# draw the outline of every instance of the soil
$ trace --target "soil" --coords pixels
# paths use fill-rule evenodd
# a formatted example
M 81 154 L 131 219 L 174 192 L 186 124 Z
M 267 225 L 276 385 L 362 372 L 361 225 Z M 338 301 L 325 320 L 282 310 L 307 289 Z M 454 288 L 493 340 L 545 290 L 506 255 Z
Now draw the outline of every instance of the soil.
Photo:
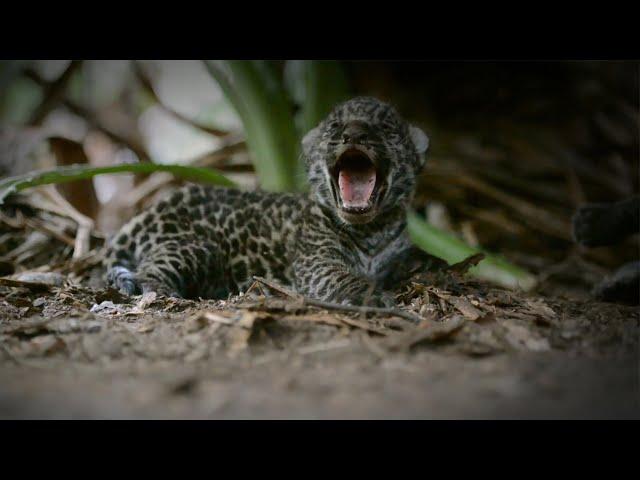
M 290 419 L 375 419 L 640 418 L 638 327 L 640 308 L 595 302 L 581 298 L 512 292 L 474 281 L 457 279 L 444 282 L 413 283 L 397 293 L 400 308 L 425 318 L 418 325 L 396 316 L 321 310 L 258 285 L 248 293 L 222 301 L 190 301 L 149 295 L 128 298 L 102 287 L 91 288 L 66 280 L 62 286 L 50 285 L 19 283 L 0 287 L 0 418 Z

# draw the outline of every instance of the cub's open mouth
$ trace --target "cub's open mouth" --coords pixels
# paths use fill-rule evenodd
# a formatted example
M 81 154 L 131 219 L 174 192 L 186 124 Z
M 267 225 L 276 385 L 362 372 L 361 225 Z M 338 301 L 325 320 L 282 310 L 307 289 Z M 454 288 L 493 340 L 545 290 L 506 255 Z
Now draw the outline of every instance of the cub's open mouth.
M 343 152 L 339 157 L 331 172 L 334 182 L 334 188 L 337 187 L 338 205 L 343 211 L 353 214 L 367 213 L 373 208 L 379 190 L 380 178 L 376 167 L 368 155 L 362 150 L 355 148 L 350 148 Z

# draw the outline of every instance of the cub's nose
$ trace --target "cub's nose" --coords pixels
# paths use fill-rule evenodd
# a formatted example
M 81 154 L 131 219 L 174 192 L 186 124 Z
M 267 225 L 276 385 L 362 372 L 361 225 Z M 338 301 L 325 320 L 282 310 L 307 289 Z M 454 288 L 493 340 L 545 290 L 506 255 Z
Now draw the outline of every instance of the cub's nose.
M 369 134 L 369 130 L 368 126 L 365 122 L 359 121 L 351 121 L 346 125 L 342 135 L 343 143 L 352 143 L 356 144 L 363 143 L 368 139 Z

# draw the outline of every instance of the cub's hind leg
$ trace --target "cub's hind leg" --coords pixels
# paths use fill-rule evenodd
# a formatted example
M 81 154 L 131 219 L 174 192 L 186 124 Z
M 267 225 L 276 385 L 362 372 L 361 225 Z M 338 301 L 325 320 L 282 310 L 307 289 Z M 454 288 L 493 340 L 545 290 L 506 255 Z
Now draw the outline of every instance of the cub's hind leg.
M 135 277 L 135 257 L 134 252 L 135 246 L 126 233 L 121 233 L 115 237 L 113 242 L 106 248 L 103 261 L 106 271 L 106 280 L 107 284 L 112 286 L 123 293 L 129 295 L 135 295 L 141 293 L 141 289 Z
M 231 288 L 229 275 L 224 260 L 224 256 L 217 245 L 211 242 L 198 241 L 192 238 L 182 238 L 161 243 L 145 255 L 138 265 L 135 275 L 143 293 L 154 291 L 159 294 L 176 297 L 193 298 L 222 298 L 226 296 Z

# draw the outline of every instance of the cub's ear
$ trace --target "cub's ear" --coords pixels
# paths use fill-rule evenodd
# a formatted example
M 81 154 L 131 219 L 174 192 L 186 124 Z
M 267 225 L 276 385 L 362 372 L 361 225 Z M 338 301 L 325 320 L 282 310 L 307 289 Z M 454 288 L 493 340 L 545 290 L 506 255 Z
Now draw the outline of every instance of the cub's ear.
M 313 146 L 316 142 L 320 134 L 320 127 L 316 127 L 311 130 L 303 137 L 302 142 L 302 147 L 303 153 L 307 156 Z
M 418 154 L 424 155 L 428 149 L 429 145 L 429 139 L 427 135 L 419 128 L 414 126 L 410 126 L 410 136 Z

